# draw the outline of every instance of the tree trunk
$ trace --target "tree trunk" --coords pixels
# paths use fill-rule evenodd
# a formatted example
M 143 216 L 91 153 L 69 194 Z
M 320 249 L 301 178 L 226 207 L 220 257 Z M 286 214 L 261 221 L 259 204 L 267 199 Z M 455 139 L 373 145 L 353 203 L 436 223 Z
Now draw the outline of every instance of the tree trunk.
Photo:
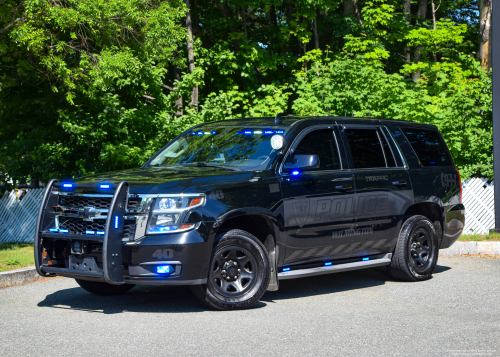
M 247 37 L 247 32 L 246 15 L 246 11 L 247 9 L 246 6 L 243 10 L 242 16 L 243 20 L 244 33 L 245 39 L 245 40 L 249 39 Z
M 187 9 L 186 18 L 186 25 L 188 34 L 187 43 L 188 59 L 189 69 L 192 74 L 195 68 L 194 61 L 194 51 L 193 38 L 192 25 L 190 11 L 190 4 L 189 0 L 185 0 L 186 5 Z M 190 106 L 191 105 L 195 106 L 198 111 L 198 86 L 195 86 L 192 93 Z
M 362 23 L 361 18 L 361 17 L 358 6 L 358 1 L 356 0 L 344 0 L 343 3 L 343 12 L 345 16 L 356 16 L 358 19 L 360 23 Z
M 316 14 L 313 25 L 314 29 L 315 43 L 315 48 L 318 49 L 319 49 L 319 42 L 317 26 L 317 14 Z
M 492 8 L 492 0 L 478 0 L 479 4 L 479 32 L 480 40 L 478 54 L 478 58 L 480 62 L 482 67 L 489 71 L 491 67 L 491 44 L 492 28 L 491 24 Z
M 418 4 L 417 15 L 418 16 L 425 19 L 427 12 L 428 0 L 419 0 Z M 420 62 L 421 57 L 421 53 L 420 52 L 421 48 L 417 48 L 414 53 L 414 63 L 416 63 Z M 420 70 L 412 74 L 412 79 L 416 82 L 420 79 L 421 75 L 421 74 Z
M 411 0 L 405 0 L 404 5 L 404 12 L 406 13 L 405 17 L 407 22 L 408 22 L 408 25 L 411 25 L 411 16 L 410 18 L 411 12 Z M 410 50 L 411 50 L 409 46 L 406 46 L 405 52 L 406 54 L 406 59 L 408 63 L 411 61 L 411 55 Z M 405 76 L 409 76 L 409 75 L 408 71 L 405 75 Z

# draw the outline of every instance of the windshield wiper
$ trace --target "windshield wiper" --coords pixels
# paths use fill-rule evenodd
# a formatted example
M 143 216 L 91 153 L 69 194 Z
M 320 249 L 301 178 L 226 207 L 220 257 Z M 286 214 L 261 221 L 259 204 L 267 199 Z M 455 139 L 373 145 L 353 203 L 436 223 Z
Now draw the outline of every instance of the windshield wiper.
M 193 167 L 206 167 L 217 168 L 221 168 L 233 171 L 240 171 L 240 170 L 233 167 L 219 165 L 215 165 L 209 164 L 202 162 L 198 162 L 195 164 L 182 164 L 182 166 Z

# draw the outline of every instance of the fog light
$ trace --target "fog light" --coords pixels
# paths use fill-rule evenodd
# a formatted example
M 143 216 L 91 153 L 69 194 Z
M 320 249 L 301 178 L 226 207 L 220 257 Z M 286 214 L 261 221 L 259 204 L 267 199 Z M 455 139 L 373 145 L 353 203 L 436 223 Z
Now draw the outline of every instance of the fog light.
M 157 266 L 157 268 L 156 270 L 158 274 L 170 274 L 174 272 L 175 270 L 173 266 L 169 265 L 160 265 L 162 266 Z

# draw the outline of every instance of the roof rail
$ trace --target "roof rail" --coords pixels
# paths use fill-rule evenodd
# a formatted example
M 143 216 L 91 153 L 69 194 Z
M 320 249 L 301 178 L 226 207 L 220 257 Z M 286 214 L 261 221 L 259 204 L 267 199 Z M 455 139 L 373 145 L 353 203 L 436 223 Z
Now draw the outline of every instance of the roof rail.
M 287 116 L 290 117 L 296 116 L 296 114 L 288 114 L 288 115 L 285 113 L 278 113 L 275 118 L 274 121 L 274 123 L 282 123 L 280 122 L 284 119 L 283 118 Z
M 287 114 L 284 113 L 278 113 L 275 118 L 274 121 L 274 123 L 279 123 L 283 120 L 283 116 Z

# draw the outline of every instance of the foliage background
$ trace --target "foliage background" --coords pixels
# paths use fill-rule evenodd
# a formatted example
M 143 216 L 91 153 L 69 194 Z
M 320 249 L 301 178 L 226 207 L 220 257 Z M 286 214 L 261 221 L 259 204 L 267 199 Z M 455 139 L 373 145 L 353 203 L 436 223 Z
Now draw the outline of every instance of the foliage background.
M 190 3 L 194 50 L 194 71 L 188 68 L 187 2 L 180 0 L 0 0 L 0 173 L 0 181 L 20 183 L 57 177 L 78 177 L 93 173 L 138 166 L 180 132 L 197 123 L 238 117 L 271 116 L 284 111 L 304 115 L 343 115 L 348 112 L 359 118 L 366 115 L 436 124 L 440 128 L 464 179 L 470 176 L 492 177 L 492 116 L 491 71 L 480 66 L 475 54 L 479 45 L 478 0 L 442 0 L 433 20 L 432 1 L 355 0 L 195 0 Z M 199 90 L 198 100 L 192 99 L 193 88 Z

